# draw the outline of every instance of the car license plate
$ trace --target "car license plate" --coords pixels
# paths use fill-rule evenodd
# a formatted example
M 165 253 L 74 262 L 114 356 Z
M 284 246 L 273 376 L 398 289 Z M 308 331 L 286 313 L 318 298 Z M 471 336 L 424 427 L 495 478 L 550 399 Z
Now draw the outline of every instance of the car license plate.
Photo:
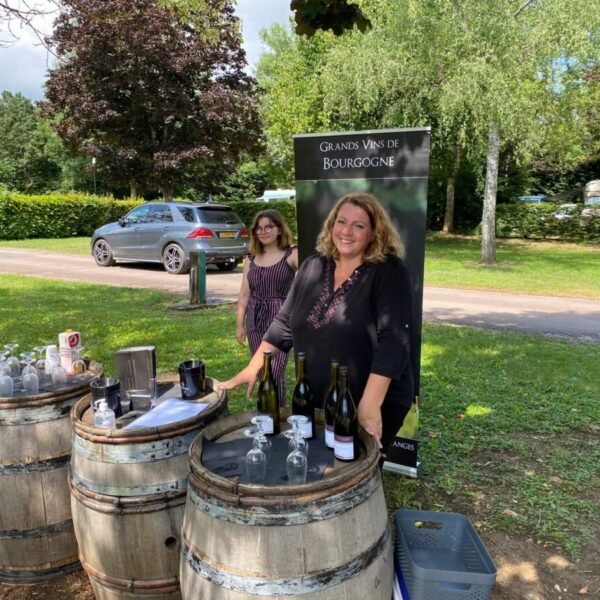
M 235 232 L 233 231 L 223 231 L 219 232 L 219 237 L 222 238 L 234 238 L 235 236 Z

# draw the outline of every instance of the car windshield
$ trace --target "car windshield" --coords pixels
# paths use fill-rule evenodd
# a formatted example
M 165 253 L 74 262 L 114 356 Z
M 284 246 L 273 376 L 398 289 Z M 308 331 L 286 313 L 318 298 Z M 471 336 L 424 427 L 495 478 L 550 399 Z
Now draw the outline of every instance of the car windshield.
M 237 215 L 231 210 L 220 208 L 196 208 L 200 218 L 200 221 L 204 223 L 219 224 L 239 224 L 242 222 Z

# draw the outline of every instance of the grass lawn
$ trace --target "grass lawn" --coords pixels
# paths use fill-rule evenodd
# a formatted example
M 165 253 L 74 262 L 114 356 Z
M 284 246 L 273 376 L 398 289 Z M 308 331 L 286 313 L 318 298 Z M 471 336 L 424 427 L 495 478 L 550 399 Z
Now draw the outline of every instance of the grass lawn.
M 600 380 L 597 375 L 600 356 L 600 346 L 552 341 L 539 337 L 426 324 L 423 331 L 421 437 L 420 456 L 425 466 L 425 476 L 415 481 L 385 472 L 384 483 L 389 505 L 458 511 L 470 517 L 484 537 L 491 532 L 504 532 L 508 535 L 549 545 L 577 560 L 600 534 L 598 465 L 600 461 Z M 248 353 L 235 342 L 235 312 L 231 306 L 188 312 L 173 312 L 166 310 L 175 297 L 157 292 L 0 275 L 0 343 L 19 342 L 21 351 L 56 340 L 57 333 L 69 327 L 80 330 L 89 355 L 103 364 L 108 373 L 113 374 L 113 353 L 121 347 L 139 345 L 156 345 L 159 372 L 174 372 L 179 361 L 193 357 L 205 358 L 208 374 L 223 381 L 246 364 Z M 229 395 L 232 412 L 249 409 L 241 389 Z
M 425 284 L 431 286 L 519 292 L 529 294 L 550 295 L 600 299 L 600 247 L 592 245 L 529 241 L 525 240 L 497 240 L 497 266 L 485 267 L 478 264 L 480 256 L 480 239 L 473 237 L 431 235 L 426 242 Z M 13 247 L 79 254 L 89 254 L 89 238 L 79 238 L 0 241 L 0 247 Z

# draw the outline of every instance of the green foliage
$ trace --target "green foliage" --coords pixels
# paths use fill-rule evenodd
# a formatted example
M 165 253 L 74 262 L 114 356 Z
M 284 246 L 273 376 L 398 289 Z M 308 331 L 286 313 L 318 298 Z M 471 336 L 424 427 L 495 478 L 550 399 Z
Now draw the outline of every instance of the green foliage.
M 539 204 L 517 203 L 498 205 L 496 212 L 496 232 L 499 237 L 512 237 L 540 239 L 550 238 L 577 241 L 583 240 L 596 243 L 600 242 L 600 217 L 575 217 L 569 221 L 559 221 L 551 215 L 557 209 L 557 205 L 546 203 Z
M 0 183 L 12 189 L 28 193 L 38 193 L 57 187 L 61 179 L 61 159 L 60 144 L 56 135 L 51 130 L 47 122 L 39 117 L 33 103 L 19 93 L 15 94 L 5 91 L 0 94 Z
M 227 201 L 226 204 L 230 205 L 248 227 L 250 227 L 255 215 L 259 212 L 268 208 L 273 208 L 279 211 L 288 225 L 292 233 L 293 238 L 297 240 L 296 213 L 296 206 L 295 202 L 287 201 L 280 201 L 267 203 L 263 201 L 245 201 L 233 202 Z
M 136 200 L 121 201 L 110 198 L 103 198 L 82 194 L 49 194 L 41 196 L 29 196 L 0 190 L 0 239 L 15 240 L 31 238 L 61 238 L 73 236 L 90 236 L 96 228 L 109 222 L 113 222 L 140 203 Z

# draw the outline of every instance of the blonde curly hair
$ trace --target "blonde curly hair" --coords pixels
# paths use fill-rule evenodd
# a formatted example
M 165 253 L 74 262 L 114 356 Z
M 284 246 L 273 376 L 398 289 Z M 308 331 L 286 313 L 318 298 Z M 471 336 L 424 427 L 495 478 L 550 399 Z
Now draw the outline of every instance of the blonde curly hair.
M 373 233 L 373 240 L 366 249 L 363 262 L 377 263 L 384 262 L 386 253 L 400 256 L 404 253 L 398 234 L 385 210 L 377 198 L 370 194 L 362 192 L 354 192 L 345 195 L 339 200 L 327 216 L 317 240 L 316 250 L 322 255 L 338 259 L 339 254 L 333 241 L 332 234 L 333 227 L 342 206 L 346 204 L 351 204 L 363 209 L 368 214 Z

